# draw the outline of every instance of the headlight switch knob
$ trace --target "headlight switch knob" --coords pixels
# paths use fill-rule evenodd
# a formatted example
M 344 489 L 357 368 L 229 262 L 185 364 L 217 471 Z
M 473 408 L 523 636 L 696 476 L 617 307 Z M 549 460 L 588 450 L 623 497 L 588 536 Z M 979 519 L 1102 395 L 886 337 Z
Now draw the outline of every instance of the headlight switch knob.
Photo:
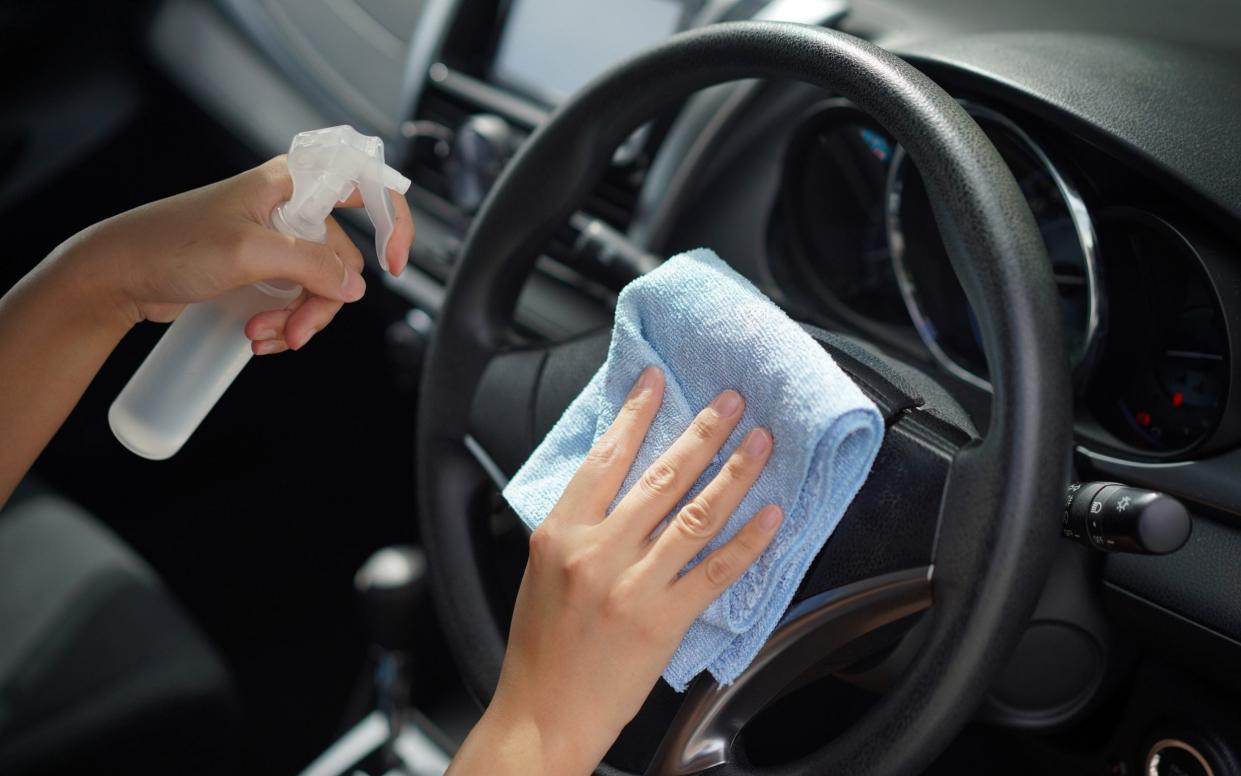
M 1160 555 L 1171 553 L 1183 546 L 1190 535 L 1192 524 L 1188 511 L 1180 501 L 1164 493 L 1108 482 L 1090 482 L 1069 484 L 1062 519 L 1062 535 L 1099 551 Z

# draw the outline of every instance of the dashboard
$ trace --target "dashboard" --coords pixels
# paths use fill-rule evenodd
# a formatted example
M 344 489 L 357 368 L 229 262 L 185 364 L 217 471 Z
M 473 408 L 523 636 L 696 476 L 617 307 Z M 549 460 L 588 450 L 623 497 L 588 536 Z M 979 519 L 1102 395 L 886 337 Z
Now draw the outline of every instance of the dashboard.
M 893 0 L 602 0 L 588 5 L 579 0 L 167 0 L 147 32 L 152 57 L 174 82 L 264 156 L 282 152 L 293 133 L 344 121 L 385 138 L 391 157 L 415 183 L 408 194 L 419 230 L 409 271 L 384 283 L 409 306 L 411 325 L 425 333 L 434 320 L 474 213 L 509 159 L 570 92 L 624 55 L 682 29 L 730 19 L 763 18 L 835 26 L 897 52 L 957 98 L 994 142 L 1031 206 L 1052 266 L 1074 379 L 1075 479 L 1113 481 L 1164 491 L 1184 501 L 1195 517 L 1194 531 L 1184 548 L 1164 558 L 1115 555 L 1079 562 L 1116 623 L 1241 693 L 1234 666 L 1241 653 L 1241 401 L 1241 131 L 1241 6 L 1198 0 L 1176 8 L 1144 0 L 1047 0 L 1041 3 Z M 708 244 L 800 320 L 853 335 L 934 375 L 984 428 L 991 392 L 976 320 L 957 282 L 919 172 L 884 128 L 841 98 L 797 83 L 743 81 L 706 90 L 642 128 L 618 149 L 607 172 L 548 245 L 518 304 L 517 321 L 533 337 L 559 339 L 609 324 L 617 290 L 676 251 Z M 1092 634 L 1097 656 L 1119 649 L 1093 609 L 1065 627 Z
M 1140 171 L 1147 161 L 1138 148 L 1116 156 L 1057 120 L 1011 103 L 1049 70 L 1047 42 L 1034 35 L 999 50 L 1002 61 L 1026 73 L 1022 82 L 1006 72 L 978 73 L 938 53 L 926 57 L 1008 161 L 1037 218 L 1055 272 L 1077 389 L 1079 439 L 1093 451 L 1135 462 L 1181 461 L 1234 447 L 1241 439 L 1241 401 L 1231 389 L 1238 368 L 1231 344 L 1241 311 L 1232 301 L 1236 242 L 1176 191 Z M 446 282 L 472 215 L 521 143 L 565 97 L 622 57 L 682 29 L 735 18 L 765 18 L 824 24 L 874 9 L 825 0 L 716 2 L 704 0 L 421 0 L 265 0 L 260 3 L 220 0 L 219 5 L 330 121 L 346 120 L 383 137 L 416 184 L 411 199 L 424 210 L 415 262 L 433 281 Z M 811 322 L 845 327 L 933 366 L 966 393 L 990 390 L 977 327 L 954 276 L 918 172 L 883 129 L 830 94 L 798 109 L 764 146 L 782 150 L 771 165 L 782 172 L 770 202 L 752 203 L 771 216 L 757 228 L 771 237 L 748 272 Z M 559 337 L 605 319 L 613 292 L 672 248 L 678 184 L 701 185 L 704 150 L 727 130 L 746 123 L 744 88 L 699 97 L 629 139 L 595 192 L 550 245 L 536 295 L 563 297 L 564 285 L 603 305 L 597 316 L 575 301 L 556 304 L 586 314 L 584 319 L 557 321 L 534 305 L 530 313 Z M 1118 66 L 1114 40 L 1077 40 L 1062 53 L 1075 58 L 1097 45 L 1099 61 Z M 962 35 L 953 56 L 987 43 L 985 35 Z M 993 41 L 975 62 L 998 59 Z M 1114 127 L 1102 128 L 1116 140 L 1128 141 Z M 1187 132 L 1177 145 L 1197 142 Z

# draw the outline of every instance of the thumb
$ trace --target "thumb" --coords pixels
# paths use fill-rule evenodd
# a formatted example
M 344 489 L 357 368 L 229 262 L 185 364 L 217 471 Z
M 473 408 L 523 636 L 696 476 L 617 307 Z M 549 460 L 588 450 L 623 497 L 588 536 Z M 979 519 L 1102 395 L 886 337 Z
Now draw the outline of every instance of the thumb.
M 328 245 L 299 239 L 264 228 L 257 228 L 246 242 L 239 261 L 243 284 L 276 279 L 289 280 L 298 283 L 316 295 L 344 302 L 358 301 L 364 293 L 366 285 L 360 273 L 346 265 Z

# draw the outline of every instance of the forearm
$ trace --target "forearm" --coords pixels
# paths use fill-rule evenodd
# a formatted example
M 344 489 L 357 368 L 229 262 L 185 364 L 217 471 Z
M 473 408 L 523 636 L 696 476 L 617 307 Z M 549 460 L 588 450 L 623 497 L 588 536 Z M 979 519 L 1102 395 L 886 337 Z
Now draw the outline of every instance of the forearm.
M 0 299 L 0 415 L 0 504 L 4 503 L 82 395 L 89 383 L 131 324 L 118 306 L 112 304 L 104 293 L 94 288 L 84 257 L 77 254 L 79 248 L 72 241 L 61 246 Z
M 585 751 L 577 745 L 587 738 L 567 735 L 565 731 L 548 730 L 527 713 L 528 709 L 520 708 L 509 714 L 493 704 L 470 733 L 450 765 L 447 776 L 520 776 L 536 773 L 546 776 L 588 776 L 602 758 L 607 747 L 594 744 Z

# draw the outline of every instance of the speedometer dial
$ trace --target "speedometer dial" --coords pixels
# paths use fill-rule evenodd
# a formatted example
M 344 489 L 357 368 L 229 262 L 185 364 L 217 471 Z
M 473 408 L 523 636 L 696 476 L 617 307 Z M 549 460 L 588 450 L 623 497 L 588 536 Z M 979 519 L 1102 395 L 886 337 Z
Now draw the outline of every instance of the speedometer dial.
M 941 365 L 960 378 L 983 387 L 989 387 L 978 322 L 954 274 L 935 219 L 932 205 L 915 165 L 898 149 L 891 167 L 886 206 L 888 236 L 895 273 L 904 301 L 924 343 Z M 1028 135 L 1002 115 L 982 107 L 966 104 L 966 110 L 974 116 L 1012 171 L 1034 215 L 1051 261 L 1072 362 L 1076 368 L 1088 363 L 1096 341 L 1101 317 L 1098 270 L 1095 255 L 1095 233 L 1088 214 L 1078 194 Z
M 1100 227 L 1117 271 L 1109 272 L 1106 281 L 1108 296 L 1112 301 L 1107 348 L 1086 400 L 1101 424 L 1123 443 L 1144 452 L 1162 455 L 1184 453 L 1208 438 L 1218 425 L 1225 406 L 1231 369 L 1227 332 L 1220 303 L 1200 258 L 1191 243 L 1170 224 L 1147 213 L 1127 208 L 1112 208 L 1100 213 Z

